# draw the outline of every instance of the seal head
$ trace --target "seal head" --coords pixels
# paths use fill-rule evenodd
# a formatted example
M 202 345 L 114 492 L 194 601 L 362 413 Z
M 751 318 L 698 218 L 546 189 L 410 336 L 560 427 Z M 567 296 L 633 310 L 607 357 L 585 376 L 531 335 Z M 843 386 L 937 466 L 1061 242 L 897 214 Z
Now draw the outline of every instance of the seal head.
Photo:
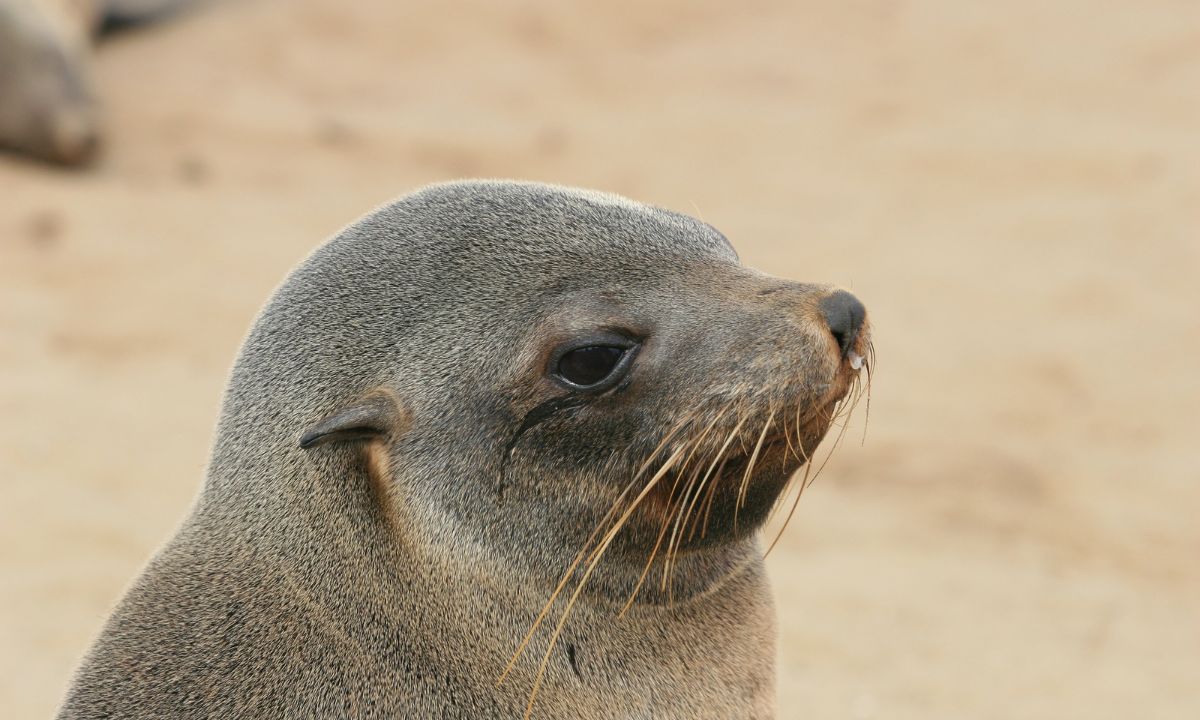
M 824 286 L 786 282 L 743 267 L 725 237 L 702 221 L 606 195 L 530 184 L 478 182 L 436 186 L 372 214 L 317 252 L 290 278 L 261 317 L 235 373 L 216 450 L 219 459 L 207 493 L 213 503 L 241 503 L 248 473 L 269 458 L 247 457 L 246 446 L 270 450 L 270 460 L 303 454 L 293 464 L 344 462 L 334 442 L 377 438 L 389 472 L 381 481 L 405 520 L 404 530 L 433 552 L 468 553 L 514 577 L 558 576 L 606 513 L 635 497 L 672 456 L 677 457 L 613 539 L 612 556 L 642 557 L 660 534 L 665 516 L 692 505 L 685 539 L 676 528 L 677 590 L 685 596 L 706 589 L 727 571 L 740 544 L 750 541 L 788 479 L 813 451 L 855 375 L 845 364 L 846 352 L 865 343 L 860 320 L 852 338 L 833 336 L 826 318 L 831 298 L 851 297 Z M 627 593 L 641 573 L 620 573 L 615 562 L 593 580 L 595 588 Z M 289 494 L 300 478 L 260 473 L 276 494 Z M 326 467 L 319 482 L 338 484 L 340 473 Z
M 256 714 L 295 706 L 307 716 L 332 694 L 393 712 L 432 715 L 457 707 L 465 717 L 519 715 L 625 717 L 637 706 L 649 717 L 765 717 L 773 704 L 773 620 L 756 533 L 794 473 L 809 459 L 858 375 L 850 363 L 869 354 L 869 326 L 859 303 L 830 287 L 785 281 L 745 268 L 723 234 L 696 219 L 604 194 L 529 183 L 477 181 L 433 186 L 376 210 L 315 251 L 281 286 L 255 323 L 231 376 L 205 489 L 190 520 L 125 600 L 82 673 L 71 708 L 99 695 L 110 704 L 134 668 L 149 663 L 204 696 L 208 712 L 249 683 L 248 673 L 218 672 L 227 643 L 281 665 L 254 681 L 274 688 L 251 703 Z M 162 694 L 148 684 L 126 693 L 148 695 L 153 708 Z M 187 657 L 170 649 L 180 643 L 206 649 Z M 225 612 L 253 620 L 229 631 Z

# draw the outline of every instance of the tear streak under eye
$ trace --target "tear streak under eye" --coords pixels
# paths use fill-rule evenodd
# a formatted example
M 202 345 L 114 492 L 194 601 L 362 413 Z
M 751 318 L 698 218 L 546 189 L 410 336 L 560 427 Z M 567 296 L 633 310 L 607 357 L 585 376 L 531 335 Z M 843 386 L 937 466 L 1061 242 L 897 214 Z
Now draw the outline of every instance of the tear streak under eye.
M 587 402 L 588 398 L 576 395 L 565 395 L 544 401 L 529 411 L 523 419 L 521 424 L 507 443 L 501 461 L 500 477 L 498 487 L 498 494 L 502 497 L 506 484 L 506 469 L 517 444 L 524 433 L 560 411 L 577 407 Z

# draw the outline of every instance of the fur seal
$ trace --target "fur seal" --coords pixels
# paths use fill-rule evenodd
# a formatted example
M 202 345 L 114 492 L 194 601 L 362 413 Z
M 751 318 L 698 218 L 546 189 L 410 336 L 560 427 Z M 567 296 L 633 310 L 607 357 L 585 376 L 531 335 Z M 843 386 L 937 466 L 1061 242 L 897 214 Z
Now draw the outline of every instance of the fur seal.
M 0 0 L 0 147 L 63 165 L 83 165 L 95 157 L 101 134 L 97 96 L 90 68 L 90 47 L 95 38 L 109 28 L 140 23 L 176 10 L 186 0 Z
M 796 470 L 807 461 L 851 392 L 870 345 L 864 308 L 852 295 L 824 286 L 785 281 L 745 268 L 723 234 L 693 218 L 606 194 L 531 183 L 471 181 L 431 186 L 372 212 L 319 248 L 291 273 L 258 317 L 232 370 L 203 490 L 190 516 L 130 589 L 81 665 L 58 718 L 97 718 L 768 718 L 774 714 L 774 618 L 757 532 Z

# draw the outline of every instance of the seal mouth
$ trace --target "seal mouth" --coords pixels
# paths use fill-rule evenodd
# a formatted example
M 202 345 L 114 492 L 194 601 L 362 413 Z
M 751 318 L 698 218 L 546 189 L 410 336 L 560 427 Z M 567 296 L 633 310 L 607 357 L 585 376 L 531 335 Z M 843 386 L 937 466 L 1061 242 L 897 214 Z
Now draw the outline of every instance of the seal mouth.
M 853 350 L 837 362 L 829 387 L 814 400 L 773 405 L 768 401 L 757 411 L 744 410 L 739 418 L 719 416 L 706 426 L 689 428 L 672 453 L 663 452 L 662 471 L 643 481 L 649 491 L 640 514 L 644 522 L 659 527 L 655 547 L 665 543 L 669 556 L 730 542 L 750 535 L 762 526 L 794 484 L 800 485 L 796 497 L 815 480 L 846 431 L 848 417 L 862 399 L 868 397 L 870 372 L 869 343 L 864 356 Z M 836 426 L 838 439 L 822 458 L 815 458 L 819 446 Z
M 737 541 L 757 531 L 797 483 L 796 501 L 825 466 L 848 427 L 848 419 L 861 400 L 866 399 L 869 418 L 869 389 L 874 350 L 866 331 L 844 352 L 831 353 L 826 366 L 828 382 L 814 393 L 791 394 L 779 386 L 760 388 L 723 402 L 712 400 L 708 406 L 680 420 L 647 456 L 633 480 L 617 498 L 609 513 L 626 504 L 628 510 L 617 525 L 629 524 L 619 543 L 621 554 L 642 554 L 651 546 L 651 558 L 662 549 L 670 556 Z M 838 438 L 821 458 L 816 458 L 818 447 L 834 427 Z

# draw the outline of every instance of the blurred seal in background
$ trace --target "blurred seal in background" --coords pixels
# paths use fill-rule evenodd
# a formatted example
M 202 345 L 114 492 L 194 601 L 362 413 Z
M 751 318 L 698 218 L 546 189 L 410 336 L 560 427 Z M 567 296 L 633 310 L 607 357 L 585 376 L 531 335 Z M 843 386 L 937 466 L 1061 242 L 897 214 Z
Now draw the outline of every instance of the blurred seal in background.
M 98 99 L 90 66 L 91 48 L 96 38 L 109 31 L 143 23 L 167 15 L 185 4 L 188 0 L 0 0 L 0 148 L 65 166 L 83 166 L 95 158 L 101 142 L 102 128 Z

